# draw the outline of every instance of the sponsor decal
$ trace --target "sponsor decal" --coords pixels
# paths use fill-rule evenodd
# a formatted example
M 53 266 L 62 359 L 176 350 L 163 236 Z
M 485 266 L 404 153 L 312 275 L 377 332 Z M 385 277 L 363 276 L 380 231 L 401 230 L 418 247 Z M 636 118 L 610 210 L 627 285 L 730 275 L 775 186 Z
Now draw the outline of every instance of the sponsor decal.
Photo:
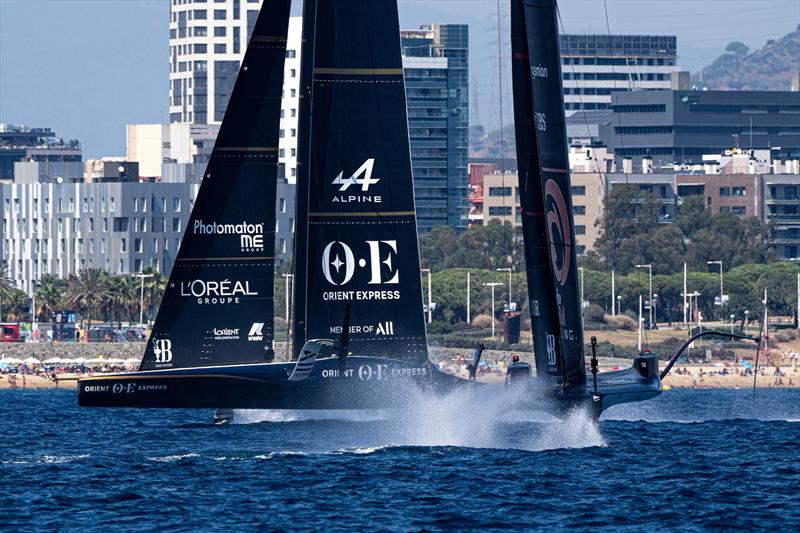
M 110 387 L 109 385 L 88 385 L 84 386 L 83 391 L 87 393 L 92 392 L 108 392 L 108 391 Z
M 533 79 L 540 78 L 548 78 L 548 70 L 546 66 L 538 65 L 534 65 L 536 66 L 531 66 L 531 75 Z
M 370 186 L 378 183 L 380 178 L 372 178 L 373 167 L 375 161 L 373 157 L 365 161 L 349 178 L 343 178 L 343 171 L 339 173 L 332 183 L 334 185 L 339 185 L 338 192 L 340 193 L 348 191 L 352 185 L 360 187 L 360 193 L 368 193 Z M 360 202 L 373 203 L 381 203 L 383 198 L 379 195 L 359 194 L 334 194 L 332 201 L 336 203 L 356 203 Z
M 251 224 L 245 221 L 237 224 L 222 224 L 214 222 L 206 223 L 202 220 L 196 219 L 193 225 L 193 234 L 198 235 L 239 235 L 241 252 L 262 252 L 264 249 L 264 223 Z
M 167 339 L 153 339 L 152 346 L 153 352 L 155 356 L 155 363 L 163 364 L 170 363 L 173 357 L 171 340 Z
M 214 340 L 239 340 L 239 328 L 213 328 L 212 332 Z
M 387 321 L 385 322 L 380 322 L 376 325 L 372 324 L 362 325 L 350 325 L 348 330 L 350 334 L 360 334 L 383 335 L 394 335 L 394 325 L 393 321 Z M 339 335 L 342 333 L 342 326 L 330 326 L 329 330 L 330 334 Z
M 253 323 L 248 334 L 248 341 L 263 341 L 263 334 L 262 330 L 265 323 Z
M 327 244 L 323 250 L 322 257 L 322 263 L 323 275 L 330 285 L 344 286 L 352 280 L 356 272 L 356 266 L 360 269 L 366 269 L 369 276 L 368 285 L 399 284 L 399 272 L 396 267 L 397 247 L 397 241 L 393 240 L 371 241 L 365 241 L 367 248 L 366 257 L 356 257 L 350 245 L 340 241 L 333 241 Z
M 115 383 L 111 388 L 113 393 L 118 394 L 131 394 L 137 392 L 162 391 L 167 389 L 169 385 L 163 384 L 148 384 L 138 385 L 132 381 L 127 383 Z
M 428 369 L 424 367 L 413 367 L 391 368 L 385 364 L 377 364 L 375 365 L 360 365 L 357 370 L 353 369 L 326 369 L 321 372 L 322 378 L 352 378 L 356 377 L 361 381 L 384 381 L 391 377 L 394 378 L 402 378 L 428 376 Z
M 539 112 L 534 112 L 534 118 L 535 126 L 537 130 L 543 132 L 547 130 L 546 121 L 546 117 L 545 113 Z
M 540 316 L 539 303 L 538 299 L 532 299 L 530 303 L 531 304 L 531 308 L 533 311 L 533 316 Z
M 550 244 L 550 256 L 554 274 L 556 279 L 562 287 L 566 284 L 570 270 L 571 250 L 572 246 L 568 212 L 565 200 L 560 188 L 553 179 L 549 179 L 545 186 L 545 198 L 547 231 Z
M 556 345 L 555 347 L 556 340 L 554 334 L 546 333 L 546 346 L 548 357 L 548 364 L 551 368 L 556 366 Z
M 219 281 L 211 280 L 202 280 L 198 279 L 192 281 L 180 282 L 180 296 L 195 298 L 198 304 L 202 305 L 207 304 L 240 304 L 240 297 L 254 296 L 258 296 L 258 292 L 251 289 L 249 281 L 242 281 L 236 280 L 232 281 L 228 279 Z

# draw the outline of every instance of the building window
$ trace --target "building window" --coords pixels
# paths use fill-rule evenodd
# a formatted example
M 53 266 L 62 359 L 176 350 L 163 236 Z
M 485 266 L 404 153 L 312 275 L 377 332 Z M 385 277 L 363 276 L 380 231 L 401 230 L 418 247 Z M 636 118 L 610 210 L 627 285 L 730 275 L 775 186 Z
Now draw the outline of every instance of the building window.
M 285 213 L 286 211 L 286 199 L 284 198 L 280 198 L 279 201 L 279 210 L 281 213 Z
M 585 215 L 586 213 L 586 207 L 581 205 L 573 205 L 573 214 L 578 215 Z
M 286 58 L 295 58 L 296 56 L 296 51 L 294 50 L 286 50 Z
M 586 187 L 584 186 L 573 186 L 572 185 L 571 190 L 573 196 L 585 196 L 586 194 Z
M 181 219 L 179 218 L 173 218 L 172 221 L 172 231 L 175 232 L 180 232 L 181 230 Z
M 730 196 L 731 194 L 731 188 L 729 187 L 720 187 L 719 190 L 719 195 L 722 196 Z
M 140 238 L 135 238 L 134 241 L 134 251 L 137 253 L 142 253 L 143 249 L 142 243 L 142 239 Z
M 489 216 L 511 216 L 512 212 L 511 210 L 511 206 L 489 206 Z
M 193 11 L 193 19 L 196 20 L 206 20 L 207 18 L 207 11 L 203 9 L 198 9 Z
M 218 44 L 214 44 L 214 53 L 217 54 L 222 54 L 226 53 L 226 44 L 222 43 L 216 43 Z
M 578 235 L 585 235 L 586 233 L 586 226 L 584 225 L 576 225 L 575 228 L 575 234 Z
M 109 198 L 109 212 L 115 212 L 115 199 L 116 198 L 113 197 Z
M 226 35 L 226 27 L 222 26 L 223 27 L 214 27 L 214 36 L 217 37 L 225 37 Z
M 746 187 L 732 187 L 731 190 L 733 196 L 746 196 Z
M 181 199 L 178 197 L 173 197 L 172 208 L 173 212 L 180 212 L 181 210 Z
M 214 19 L 217 20 L 225 20 L 226 18 L 226 10 L 214 10 Z
M 512 194 L 512 187 L 489 187 L 489 196 L 500 196 L 498 197 L 511 196 Z

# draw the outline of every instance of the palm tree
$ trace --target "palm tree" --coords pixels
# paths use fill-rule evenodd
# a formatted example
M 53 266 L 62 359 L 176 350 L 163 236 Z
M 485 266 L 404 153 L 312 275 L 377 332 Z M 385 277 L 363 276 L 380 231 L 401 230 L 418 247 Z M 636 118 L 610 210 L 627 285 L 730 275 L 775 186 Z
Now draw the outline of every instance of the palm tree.
M 2 320 L 2 300 L 10 302 L 11 293 L 15 290 L 15 286 L 14 282 L 8 274 L 8 267 L 4 262 L 1 268 L 0 266 L 0 320 Z
M 52 312 L 61 307 L 63 295 L 66 288 L 66 281 L 53 274 L 44 274 L 38 281 L 36 293 L 37 314 L 46 318 L 50 316 Z
M 110 299 L 108 303 L 111 315 L 112 321 L 116 320 L 120 329 L 123 316 L 126 316 L 129 320 L 132 313 L 132 309 L 138 304 L 138 282 L 135 278 L 131 278 L 126 276 L 118 276 L 110 275 L 108 279 L 108 283 L 110 294 Z
M 144 279 L 144 304 L 147 312 L 148 322 L 152 319 L 157 310 L 166 287 L 167 278 L 153 266 L 149 266 L 142 270 L 142 274 L 153 276 Z
M 81 324 L 85 316 L 88 317 L 88 325 L 91 326 L 91 313 L 99 311 L 104 303 L 111 298 L 108 282 L 108 275 L 104 270 L 93 268 L 80 270 L 77 274 L 70 275 L 64 297 L 64 303 L 81 312 Z

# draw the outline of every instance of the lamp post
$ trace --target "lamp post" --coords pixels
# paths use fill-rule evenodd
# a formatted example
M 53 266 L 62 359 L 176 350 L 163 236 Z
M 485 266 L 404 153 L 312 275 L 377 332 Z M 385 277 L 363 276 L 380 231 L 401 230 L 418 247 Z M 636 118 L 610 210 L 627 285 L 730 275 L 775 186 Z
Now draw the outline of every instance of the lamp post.
M 643 337 L 642 325 L 644 318 L 643 320 L 642 314 L 643 298 L 640 292 L 639 297 L 639 304 L 638 327 L 638 350 L 640 353 L 642 349 Z
M 636 265 L 636 268 L 647 268 L 649 273 L 649 294 L 651 295 L 653 294 L 652 287 L 652 264 L 645 264 L 643 265 Z M 649 307 L 649 320 L 650 328 L 652 328 L 653 320 L 653 311 L 652 300 Z
M 612 316 L 616 316 L 615 300 L 616 302 L 615 293 L 615 271 L 616 270 L 612 269 L 611 278 L 611 312 Z
M 749 325 L 749 310 L 745 310 L 744 312 L 745 316 L 745 323 L 744 330 L 744 334 L 747 334 L 748 329 Z
M 289 273 L 281 274 L 285 279 L 285 316 L 288 325 L 290 311 L 290 279 L 293 278 L 293 274 Z
M 468 270 L 467 275 L 467 296 L 466 300 L 467 304 L 466 306 L 467 310 L 467 324 L 469 325 L 471 322 L 470 292 L 471 278 L 471 274 Z
M 141 273 L 137 274 L 133 274 L 134 277 L 139 277 L 141 282 L 140 287 L 140 316 L 139 325 L 143 324 L 143 304 L 144 282 L 144 278 L 150 278 L 154 277 L 154 274 L 146 274 Z
M 688 325 L 687 312 L 688 308 L 687 299 L 688 290 L 687 289 L 687 264 L 688 263 L 684 262 L 683 277 L 683 317 L 684 325 L 688 330 Z
M 430 323 L 432 322 L 432 290 L 431 286 L 432 278 L 431 271 L 429 268 L 420 269 L 421 272 L 427 272 L 428 282 L 427 292 L 428 298 L 428 307 L 427 305 L 428 313 L 428 318 L 427 322 Z
M 512 294 L 511 296 L 512 288 L 512 268 L 507 267 L 505 268 L 497 268 L 496 271 L 501 272 L 508 272 L 508 305 L 507 309 L 510 313 L 511 309 Z
M 495 318 L 494 314 L 495 310 L 495 290 L 494 292 L 495 287 L 503 285 L 502 283 L 496 282 L 486 283 L 482 285 L 491 287 L 491 317 L 492 321 L 491 326 L 492 324 L 492 339 L 495 340 Z
M 617 295 L 616 297 L 617 303 L 617 314 L 620 315 L 621 315 L 621 305 L 622 297 L 621 295 Z
M 657 309 L 658 295 L 656 294 L 652 294 L 651 297 L 651 304 L 654 318 L 655 322 L 650 324 L 650 329 L 657 329 Z
M 730 318 L 731 329 L 731 333 L 734 333 L 734 323 L 735 315 L 733 314 L 731 314 L 729 318 Z
M 720 284 L 720 303 L 719 301 L 720 309 L 720 317 L 723 318 L 722 312 L 724 300 L 723 283 L 723 265 L 721 260 L 717 261 L 707 261 L 707 265 L 719 264 Z

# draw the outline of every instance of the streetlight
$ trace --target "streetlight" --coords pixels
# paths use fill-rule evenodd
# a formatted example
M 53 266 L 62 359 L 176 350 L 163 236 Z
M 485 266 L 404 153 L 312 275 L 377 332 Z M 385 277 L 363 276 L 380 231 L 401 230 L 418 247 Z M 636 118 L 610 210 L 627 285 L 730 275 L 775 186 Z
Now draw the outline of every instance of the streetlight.
M 495 306 L 495 290 L 494 292 L 495 287 L 503 285 L 502 283 L 496 282 L 489 283 L 483 283 L 484 286 L 491 286 L 491 313 L 492 324 L 491 322 L 492 328 L 492 339 L 495 340 L 495 318 L 494 314 Z
M 652 311 L 655 318 L 656 323 L 657 321 L 657 307 L 658 295 L 656 294 L 652 294 L 651 301 L 651 306 L 653 307 Z M 653 329 L 657 329 L 657 324 L 655 323 L 651 323 L 650 327 L 651 331 Z
M 288 325 L 289 318 L 290 308 L 290 279 L 293 278 L 293 274 L 289 273 L 281 274 L 285 279 L 285 316 Z
M 733 314 L 731 314 L 729 318 L 730 318 L 731 328 L 731 333 L 734 333 L 734 323 L 735 315 Z
M 428 268 L 424 268 L 419 270 L 422 272 L 426 272 L 428 277 L 428 285 L 427 289 L 428 297 L 428 323 L 432 323 L 432 292 L 431 285 L 432 279 L 431 270 Z
M 643 265 L 636 265 L 636 268 L 647 268 L 649 273 L 649 294 L 651 295 L 653 294 L 652 287 L 652 264 L 645 264 Z M 652 328 L 653 320 L 653 310 L 652 301 L 649 307 L 649 320 L 650 328 Z
M 722 318 L 722 310 L 724 301 L 723 282 L 723 265 L 721 260 L 717 261 L 707 261 L 707 265 L 717 264 L 719 265 L 720 279 L 720 304 L 719 302 L 720 308 L 720 315 Z
M 133 277 L 139 277 L 141 281 L 140 290 L 140 316 L 139 325 L 143 324 L 143 305 L 144 283 L 144 278 L 150 278 L 154 277 L 154 274 L 146 274 L 140 273 L 138 274 L 132 274 Z
M 504 268 L 497 268 L 496 271 L 501 272 L 508 272 L 508 305 L 507 309 L 510 313 L 511 309 L 511 305 L 512 297 L 511 293 L 512 275 L 512 268 L 508 267 Z
M 471 324 L 470 290 L 471 280 L 471 274 L 468 270 L 467 275 L 467 296 L 466 300 L 467 304 L 467 325 Z
M 620 315 L 621 315 L 621 305 L 622 297 L 621 295 L 617 295 L 616 297 L 617 301 L 617 314 Z

